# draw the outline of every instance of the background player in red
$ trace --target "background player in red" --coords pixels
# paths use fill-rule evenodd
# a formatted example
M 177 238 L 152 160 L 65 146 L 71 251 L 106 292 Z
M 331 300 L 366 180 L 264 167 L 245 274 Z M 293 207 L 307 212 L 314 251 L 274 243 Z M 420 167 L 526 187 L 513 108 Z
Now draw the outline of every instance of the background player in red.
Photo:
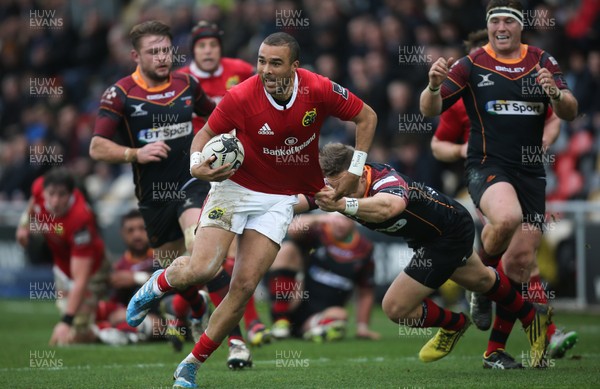
M 419 358 L 424 362 L 433 362 L 446 356 L 471 324 L 469 318 L 464 313 L 456 313 L 440 307 L 427 297 L 449 279 L 470 290 L 481 292 L 519 317 L 527 334 L 531 348 L 530 361 L 532 367 L 545 367 L 546 334 L 548 315 L 536 312 L 535 308 L 518 293 L 505 275 L 483 265 L 477 254 L 473 252 L 474 224 L 469 212 L 457 201 L 436 191 L 397 172 L 388 165 L 370 163 L 366 165 L 358 187 L 351 195 L 356 197 L 335 198 L 335 189 L 339 183 L 345 166 L 351 158 L 353 150 L 348 146 L 336 143 L 324 146 L 320 154 L 320 162 L 328 185 L 315 195 L 316 204 L 323 210 L 341 212 L 370 229 L 395 237 L 403 238 L 413 250 L 414 254 L 409 263 L 391 284 L 382 301 L 383 310 L 390 319 L 398 324 L 417 328 L 440 327 L 437 333 L 420 351 Z
M 191 31 L 191 51 L 193 55 L 193 61 L 178 71 L 190 74 L 196 78 L 209 98 L 214 102 L 218 104 L 229 89 L 254 75 L 254 66 L 240 59 L 222 57 L 222 39 L 223 33 L 215 24 L 200 20 Z M 205 118 L 198 116 L 194 116 L 193 121 L 195 134 L 199 131 L 206 122 Z
M 272 327 L 273 335 L 277 338 L 286 338 L 292 335 L 319 342 L 342 339 L 347 331 L 348 312 L 345 307 L 355 291 L 357 296 L 355 305 L 357 326 L 356 337 L 376 340 L 381 337 L 378 333 L 370 331 L 369 324 L 374 297 L 373 273 L 374 275 L 373 244 L 357 230 L 355 222 L 341 215 L 333 214 L 318 214 L 296 216 L 288 229 L 288 240 L 284 241 L 278 254 L 266 277 L 271 299 L 271 312 L 274 323 Z M 296 279 L 299 274 L 303 275 L 301 281 Z
M 250 77 L 254 74 L 254 66 L 242 60 L 222 56 L 222 40 L 223 32 L 215 24 L 200 20 L 191 31 L 191 51 L 193 55 L 193 61 L 179 71 L 190 74 L 196 78 L 209 98 L 214 102 L 218 104 L 229 89 Z M 244 314 L 244 320 L 249 342 L 254 345 L 259 345 L 270 341 L 270 332 L 260 320 L 254 304 L 254 297 L 250 298 Z M 223 265 L 229 275 L 232 272 L 235 252 L 235 240 Z M 206 122 L 204 117 L 194 115 L 193 119 L 194 133 L 198 132 Z M 173 299 L 174 304 L 182 305 L 180 296 L 176 295 Z
M 293 37 L 283 32 L 268 35 L 259 48 L 257 74 L 229 91 L 210 117 L 208 122 L 196 136 L 192 144 L 190 170 L 195 177 L 217 183 L 213 186 L 204 206 L 191 257 L 179 257 L 167 270 L 155 273 L 133 298 L 128 307 L 128 323 L 135 325 L 142 321 L 148 306 L 168 290 L 204 282 L 213 277 L 234 237 L 238 234 L 238 249 L 229 293 L 212 315 L 207 329 L 189 356 L 182 361 L 175 372 L 175 387 L 195 387 L 197 369 L 220 344 L 226 334 L 242 317 L 245 304 L 274 260 L 293 215 L 293 207 L 299 202 L 297 193 L 314 193 L 322 187 L 323 179 L 318 162 L 318 142 L 321 125 L 327 117 L 333 116 L 356 123 L 356 141 L 357 151 L 351 165 L 341 179 L 337 194 L 341 196 L 355 189 L 375 131 L 376 115 L 374 111 L 346 89 L 321 76 L 299 67 L 299 45 Z M 245 159 L 238 171 L 229 170 L 229 164 L 216 169 L 210 169 L 210 160 L 202 160 L 200 150 L 215 135 L 229 132 L 234 129 L 244 147 Z
M 43 176 L 35 180 L 32 186 L 32 196 L 24 215 L 23 221 L 17 229 L 16 237 L 18 242 L 25 247 L 30 234 L 35 233 L 43 234 L 52 254 L 54 267 L 56 302 L 62 315 L 61 319 L 54 328 L 49 345 L 67 345 L 72 343 L 89 342 L 96 339 L 91 330 L 98 301 L 106 289 L 108 263 L 105 259 L 104 244 L 99 235 L 94 214 L 80 191 L 76 189 L 74 179 L 66 169 L 58 168 L 50 171 Z
M 504 261 L 504 270 L 511 281 L 523 292 L 527 287 L 536 258 L 536 252 L 540 244 L 545 210 L 545 174 L 542 142 L 544 122 L 549 103 L 560 120 L 573 120 L 577 114 L 577 102 L 569 90 L 556 60 L 549 54 L 538 48 L 522 44 L 523 15 L 521 3 L 517 0 L 492 0 L 487 7 L 487 25 L 489 44 L 469 56 L 461 58 L 453 67 L 454 59 L 439 58 L 429 70 L 429 84 L 421 94 L 421 112 L 427 116 L 434 116 L 451 106 L 458 98 L 463 97 L 471 123 L 466 166 L 469 191 L 474 202 L 489 222 L 483 227 L 481 258 L 487 264 L 497 264 L 501 256 Z M 504 345 L 516 317 L 505 310 L 497 310 L 497 320 L 503 320 L 503 325 L 493 330 L 483 360 L 484 367 L 496 368 L 519 367 L 512 357 L 505 353 Z

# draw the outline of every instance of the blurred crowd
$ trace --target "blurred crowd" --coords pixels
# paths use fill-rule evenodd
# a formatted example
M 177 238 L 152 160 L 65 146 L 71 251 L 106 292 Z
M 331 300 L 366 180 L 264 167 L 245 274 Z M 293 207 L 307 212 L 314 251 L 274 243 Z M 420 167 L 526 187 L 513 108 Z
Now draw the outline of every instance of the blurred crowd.
M 100 97 L 105 88 L 134 70 L 127 33 L 135 23 L 150 19 L 159 19 L 173 27 L 175 67 L 183 66 L 191 60 L 189 38 L 190 29 L 200 19 L 216 22 L 224 30 L 223 47 L 225 56 L 236 57 L 255 64 L 259 43 L 270 33 L 284 31 L 294 35 L 301 44 L 301 65 L 326 76 L 348 88 L 373 107 L 379 118 L 376 140 L 370 159 L 389 163 L 414 178 L 453 195 L 459 195 L 463 187 L 461 163 L 444 164 L 433 159 L 429 143 L 438 122 L 420 116 L 418 105 L 419 94 L 426 85 L 429 66 L 440 56 L 464 56 L 463 40 L 469 32 L 485 27 L 485 0 L 309 0 L 299 1 L 245 0 L 196 1 L 192 0 L 102 0 L 68 1 L 5 0 L 0 2 L 0 202 L 26 201 L 32 180 L 54 165 L 65 164 L 84 182 L 91 200 L 132 201 L 130 166 L 93 162 L 87 154 Z M 523 1 L 525 12 L 524 42 L 543 48 L 557 59 L 579 104 L 580 117 L 572 123 L 563 123 L 559 139 L 547 152 L 551 154 L 547 192 L 550 199 L 591 199 L 600 197 L 600 2 L 593 0 L 547 0 L 543 1 Z M 322 130 L 322 143 L 334 140 L 352 142 L 353 131 L 339 121 L 329 120 Z

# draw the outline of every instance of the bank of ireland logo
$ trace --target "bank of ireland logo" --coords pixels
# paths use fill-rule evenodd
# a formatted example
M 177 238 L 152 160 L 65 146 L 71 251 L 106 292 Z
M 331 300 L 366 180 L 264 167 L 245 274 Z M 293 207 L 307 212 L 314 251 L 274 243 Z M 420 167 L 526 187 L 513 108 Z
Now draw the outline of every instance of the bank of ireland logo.
M 482 77 L 482 79 L 477 85 L 478 87 L 482 87 L 494 85 L 494 82 L 489 80 L 489 77 L 491 77 L 492 73 L 488 73 L 490 74 L 478 74 L 478 76 Z
M 314 123 L 316 119 L 317 113 L 316 107 L 309 111 L 306 111 L 304 116 L 302 120 L 302 124 L 305 128 L 306 127 Z

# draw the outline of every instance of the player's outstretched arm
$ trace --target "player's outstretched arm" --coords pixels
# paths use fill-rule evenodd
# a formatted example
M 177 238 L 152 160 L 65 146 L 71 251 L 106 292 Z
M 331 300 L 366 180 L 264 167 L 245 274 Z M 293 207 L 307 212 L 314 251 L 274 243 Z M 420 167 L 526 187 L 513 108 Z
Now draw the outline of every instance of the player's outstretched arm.
M 384 193 L 378 193 L 372 197 L 361 198 L 357 199 L 353 198 L 343 198 L 336 201 L 334 197 L 335 193 L 333 188 L 329 187 L 324 187 L 321 191 L 316 194 L 316 203 L 322 211 L 332 212 L 337 211 L 346 214 L 351 214 L 364 221 L 376 223 L 382 222 L 394 217 L 403 212 L 406 207 L 404 199 L 395 195 Z M 358 204 L 349 209 L 349 204 L 351 203 Z
M 433 63 L 428 74 L 429 78 L 429 84 L 422 92 L 420 96 L 420 110 L 423 115 L 427 117 L 436 116 L 440 114 L 442 110 L 442 98 L 440 92 L 442 83 L 447 77 L 450 68 L 454 62 L 454 58 L 450 58 L 447 60 L 441 57 Z
M 377 123 L 377 116 L 374 110 L 368 105 L 365 102 L 360 112 L 351 120 L 356 123 L 355 150 L 351 165 L 346 173 L 340 177 L 340 182 L 336 189 L 335 198 L 338 199 L 355 191 L 357 187 L 367 155 L 372 143 Z

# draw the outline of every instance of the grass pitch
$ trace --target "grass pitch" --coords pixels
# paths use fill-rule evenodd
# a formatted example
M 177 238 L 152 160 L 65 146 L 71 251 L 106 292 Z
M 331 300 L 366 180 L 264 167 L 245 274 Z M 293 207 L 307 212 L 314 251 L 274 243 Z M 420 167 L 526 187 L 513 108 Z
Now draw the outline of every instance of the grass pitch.
M 499 371 L 483 370 L 481 363 L 481 357 L 486 345 L 487 335 L 472 326 L 449 356 L 437 362 L 426 364 L 419 361 L 417 356 L 421 346 L 429 339 L 426 331 L 415 333 L 388 321 L 379 308 L 374 311 L 372 327 L 383 335 L 383 339 L 376 342 L 353 339 L 353 324 L 348 339 L 337 343 L 319 344 L 296 340 L 288 340 L 253 349 L 254 368 L 233 372 L 226 367 L 227 348 L 223 346 L 200 368 L 198 382 L 201 388 L 476 388 L 600 388 L 600 316 L 557 313 L 556 324 L 579 332 L 580 342 L 562 359 L 551 362 L 551 367 L 544 370 Z M 112 347 L 100 344 L 74 346 L 67 348 L 48 347 L 47 343 L 54 325 L 58 319 L 58 312 L 51 301 L 5 300 L 0 302 L 0 332 L 2 341 L 0 355 L 0 388 L 131 388 L 148 389 L 171 388 L 173 371 L 182 358 L 191 350 L 192 344 L 188 343 L 183 353 L 175 354 L 167 343 L 158 342 L 122 347 Z M 508 351 L 520 360 L 521 353 L 528 350 L 527 340 L 518 323 L 508 343 Z

